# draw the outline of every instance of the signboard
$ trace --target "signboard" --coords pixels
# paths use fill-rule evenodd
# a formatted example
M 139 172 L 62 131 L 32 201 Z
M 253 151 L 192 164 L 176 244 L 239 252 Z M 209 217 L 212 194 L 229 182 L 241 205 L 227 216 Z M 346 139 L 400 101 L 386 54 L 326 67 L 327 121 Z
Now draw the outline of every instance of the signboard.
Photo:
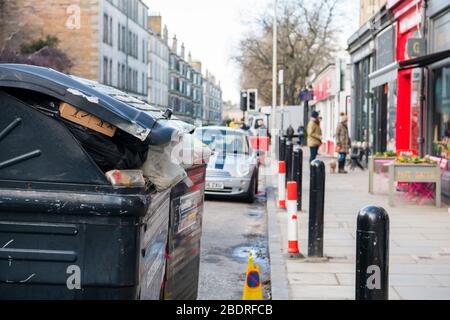
M 408 40 L 407 45 L 407 55 L 412 58 L 415 58 L 426 55 L 426 43 L 425 39 L 421 38 L 412 38 Z
M 411 29 L 420 25 L 422 19 L 421 12 L 422 11 L 415 11 L 415 12 L 411 14 L 402 20 L 399 24 L 399 30 L 401 34 L 405 33 Z
M 316 101 L 321 101 L 326 99 L 330 97 L 331 95 L 331 75 L 332 74 L 328 73 L 326 75 L 322 77 L 313 84 L 314 90 L 314 95 L 316 99 Z
M 438 172 L 435 166 L 422 166 L 418 165 L 414 166 L 412 165 L 406 166 L 396 166 L 395 177 L 396 181 L 409 182 L 434 182 L 438 177 Z
M 301 102 L 310 101 L 314 100 L 314 91 L 304 90 L 302 90 L 299 97 Z
M 376 53 L 377 59 L 377 70 L 381 69 L 391 64 L 395 61 L 395 28 L 392 26 L 390 26 L 377 37 L 376 42 L 377 49 Z

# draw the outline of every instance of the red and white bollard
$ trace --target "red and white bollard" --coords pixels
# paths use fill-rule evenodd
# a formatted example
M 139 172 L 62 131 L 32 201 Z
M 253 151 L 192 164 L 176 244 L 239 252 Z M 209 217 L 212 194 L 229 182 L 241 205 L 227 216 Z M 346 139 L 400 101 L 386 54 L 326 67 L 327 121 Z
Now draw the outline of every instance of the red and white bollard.
M 299 249 L 298 232 L 298 225 L 297 220 L 298 222 L 297 209 L 297 189 L 298 187 L 296 182 L 288 182 L 287 191 L 287 201 L 288 223 L 288 253 L 291 255 L 299 255 L 300 253 Z
M 284 209 L 286 209 L 286 163 L 283 161 L 279 161 L 279 167 L 278 174 L 279 172 L 278 191 L 278 204 L 279 208 Z

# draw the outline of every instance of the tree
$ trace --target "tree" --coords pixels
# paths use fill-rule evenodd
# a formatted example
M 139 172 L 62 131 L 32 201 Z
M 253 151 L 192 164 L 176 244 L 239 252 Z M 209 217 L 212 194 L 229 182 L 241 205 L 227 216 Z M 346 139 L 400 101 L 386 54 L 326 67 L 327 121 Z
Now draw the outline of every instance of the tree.
M 279 4 L 277 21 L 278 25 L 278 70 L 284 69 L 285 95 L 285 100 L 288 105 L 294 105 L 298 103 L 298 94 L 300 89 L 308 85 L 308 79 L 332 61 L 333 56 L 339 48 L 336 41 L 337 28 L 335 24 L 337 0 L 320 0 L 311 2 L 306 0 L 281 0 Z M 261 99 L 269 106 L 272 102 L 272 60 L 273 18 L 270 12 L 257 19 L 255 30 L 251 30 L 239 45 L 239 54 L 233 59 L 240 65 L 242 72 L 242 88 L 257 88 Z
M 11 49 L 6 46 L 0 53 L 0 63 L 10 63 L 27 64 L 48 67 L 67 74 L 72 66 L 71 61 L 65 53 L 57 47 L 59 40 L 53 36 L 47 36 L 44 38 L 29 42 L 25 42 L 20 45 L 20 51 Z

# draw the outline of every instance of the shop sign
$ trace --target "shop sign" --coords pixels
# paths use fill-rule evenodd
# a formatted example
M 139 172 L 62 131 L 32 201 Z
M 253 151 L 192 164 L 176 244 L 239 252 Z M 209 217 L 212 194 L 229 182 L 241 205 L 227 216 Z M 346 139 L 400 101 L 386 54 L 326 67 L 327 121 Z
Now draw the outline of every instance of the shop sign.
M 331 96 L 331 93 L 332 85 L 330 72 L 324 76 L 314 83 L 314 94 L 316 101 L 319 101 L 324 100 Z
M 377 70 L 381 69 L 391 64 L 395 61 L 395 28 L 391 26 L 379 35 L 376 40 L 377 44 L 377 49 L 376 53 L 377 57 Z
M 426 43 L 425 39 L 421 38 L 412 38 L 408 40 L 407 47 L 407 55 L 412 58 L 415 58 L 426 55 Z
M 421 11 L 417 11 L 415 12 L 404 19 L 400 22 L 399 27 L 400 33 L 404 33 L 415 27 L 418 27 L 420 24 L 422 19 L 421 15 Z

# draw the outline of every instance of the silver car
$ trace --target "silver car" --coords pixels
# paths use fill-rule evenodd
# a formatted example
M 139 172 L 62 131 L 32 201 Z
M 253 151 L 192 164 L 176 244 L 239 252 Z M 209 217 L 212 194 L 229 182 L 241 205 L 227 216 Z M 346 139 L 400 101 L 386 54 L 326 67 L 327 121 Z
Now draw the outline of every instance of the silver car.
M 258 189 L 258 177 L 259 166 L 256 152 L 251 147 L 248 135 L 245 131 L 223 127 L 202 127 L 195 130 L 195 136 L 210 148 L 212 153 L 207 169 L 206 180 L 206 195 L 215 196 L 222 196 L 242 198 L 251 203 L 255 200 Z

